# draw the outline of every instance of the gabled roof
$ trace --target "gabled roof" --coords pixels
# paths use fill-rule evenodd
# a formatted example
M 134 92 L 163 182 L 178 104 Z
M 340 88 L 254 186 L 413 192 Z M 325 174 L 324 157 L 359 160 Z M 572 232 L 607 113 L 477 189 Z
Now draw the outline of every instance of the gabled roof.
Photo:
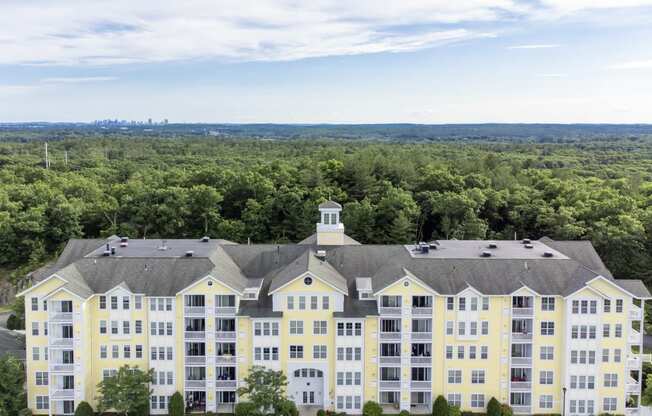
M 342 209 L 342 206 L 338 203 L 334 201 L 330 200 L 327 201 L 322 203 L 317 207 L 320 209 Z
M 317 234 L 315 233 L 303 240 L 298 243 L 300 245 L 317 245 Z M 343 236 L 343 245 L 361 245 L 361 243 L 360 243 L 349 236 L 345 234 Z
M 622 288 L 626 291 L 632 294 L 641 298 L 648 298 L 652 297 L 649 291 L 645 285 L 641 280 L 627 279 L 614 279 L 613 282 Z
M 269 292 L 273 293 L 283 287 L 295 280 L 295 279 L 308 273 L 344 294 L 348 294 L 347 281 L 329 262 L 318 258 L 313 250 L 307 250 L 279 272 L 271 281 Z

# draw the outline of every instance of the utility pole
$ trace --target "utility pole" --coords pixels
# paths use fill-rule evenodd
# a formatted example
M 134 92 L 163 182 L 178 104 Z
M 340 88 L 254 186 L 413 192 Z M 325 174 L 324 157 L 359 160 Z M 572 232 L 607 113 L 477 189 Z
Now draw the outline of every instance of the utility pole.
M 49 162 L 48 149 L 48 145 L 46 141 L 45 146 L 45 168 L 48 169 L 49 169 Z

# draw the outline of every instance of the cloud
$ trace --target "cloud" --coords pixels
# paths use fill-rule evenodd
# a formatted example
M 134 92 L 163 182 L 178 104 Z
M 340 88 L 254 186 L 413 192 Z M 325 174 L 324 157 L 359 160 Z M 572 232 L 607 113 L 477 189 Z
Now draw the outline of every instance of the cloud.
M 543 0 L 539 2 L 524 0 L 408 0 L 381 4 L 376 0 L 358 0 L 351 2 L 336 0 L 259 0 L 255 2 L 236 0 L 113 0 L 109 2 L 82 0 L 3 0 L 0 18 L 0 64 L 46 65 L 111 65 L 203 59 L 214 59 L 226 61 L 278 61 L 340 55 L 411 51 L 491 36 L 501 32 L 508 24 L 540 18 L 556 18 L 586 10 L 608 7 L 634 7 L 650 4 L 652 0 Z M 516 49 L 539 47 L 544 45 L 517 45 Z
M 568 74 L 564 73 L 541 73 L 536 75 L 539 77 L 550 78 L 564 78 L 568 76 Z
M 558 48 L 562 45 L 556 44 L 526 44 L 524 45 L 518 45 L 510 46 L 506 49 L 543 49 L 554 48 Z
M 82 83 L 103 82 L 117 80 L 118 78 L 110 76 L 96 76 L 92 77 L 59 77 L 45 78 L 40 80 L 40 82 L 50 84 L 73 84 Z
M 630 61 L 612 65 L 607 68 L 609 69 L 621 70 L 642 69 L 652 69 L 652 59 L 647 60 L 640 60 Z

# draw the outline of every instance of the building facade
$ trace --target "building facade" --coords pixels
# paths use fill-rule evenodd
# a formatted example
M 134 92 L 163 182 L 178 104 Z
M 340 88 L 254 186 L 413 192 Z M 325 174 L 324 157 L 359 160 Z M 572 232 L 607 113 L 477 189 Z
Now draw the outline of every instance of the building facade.
M 189 411 L 230 412 L 239 399 L 236 393 L 251 366 L 259 365 L 283 371 L 288 377 L 287 395 L 302 409 L 324 408 L 356 414 L 369 399 L 378 402 L 389 411 L 429 412 L 434 398 L 441 394 L 463 410 L 484 412 L 490 397 L 511 405 L 517 414 L 565 413 L 571 415 L 590 415 L 604 412 L 637 415 L 641 393 L 642 342 L 644 302 L 651 296 L 641 281 L 614 279 L 588 242 L 553 241 L 547 238 L 534 241 L 441 241 L 411 245 L 366 246 L 348 237 L 340 220 L 341 206 L 331 201 L 321 204 L 317 232 L 297 245 L 240 245 L 222 240 L 130 240 L 113 236 L 106 240 L 72 240 L 53 266 L 34 273 L 38 283 L 18 295 L 25 297 L 27 338 L 28 404 L 35 414 L 69 415 L 81 400 L 96 404 L 97 384 L 126 364 L 154 370 L 150 414 L 166 414 L 170 396 L 177 390 L 183 394 Z

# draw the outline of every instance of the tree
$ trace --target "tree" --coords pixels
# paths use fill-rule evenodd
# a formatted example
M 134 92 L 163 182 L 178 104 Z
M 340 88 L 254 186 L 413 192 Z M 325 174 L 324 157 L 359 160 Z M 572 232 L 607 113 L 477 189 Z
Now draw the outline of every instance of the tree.
M 97 385 L 100 396 L 98 398 L 98 410 L 102 412 L 110 409 L 114 409 L 116 413 L 128 416 L 133 415 L 138 415 L 148 407 L 151 391 L 148 384 L 152 381 L 153 368 L 145 372 L 136 367 L 132 367 L 125 365 L 119 369 L 116 375 L 105 379 Z
M 647 406 L 651 404 L 652 404 L 652 373 L 651 373 L 647 375 L 646 382 L 647 385 L 641 397 L 642 404 Z
M 363 406 L 363 413 L 362 411 L 363 416 L 381 416 L 383 412 L 382 407 L 377 403 L 373 401 L 367 401 Z
M 92 408 L 89 403 L 85 401 L 81 401 L 78 405 L 75 411 L 74 416 L 94 416 L 94 412 Z
M 237 403 L 235 407 L 234 412 L 235 416 L 250 416 L 259 415 L 258 410 L 253 403 L 246 401 L 242 401 Z
M 281 401 L 275 411 L 275 416 L 299 416 L 299 412 L 297 408 L 295 403 L 290 400 L 286 399 Z
M 0 378 L 0 416 L 14 416 L 22 409 L 26 407 L 26 396 L 23 387 L 25 380 L 25 372 L 23 364 L 16 358 L 6 354 L 0 361 L 0 374 L 3 374 Z
M 489 401 L 487 405 L 487 416 L 501 416 L 501 408 L 500 404 L 496 398 L 492 397 Z
M 442 395 L 439 395 L 436 399 L 433 405 L 432 414 L 432 416 L 449 416 L 449 409 L 447 401 Z
M 286 377 L 282 371 L 276 371 L 260 366 L 252 366 L 244 380 L 245 386 L 238 389 L 238 394 L 242 396 L 246 395 L 248 400 L 258 412 L 263 414 L 271 410 L 277 411 L 286 399 L 285 389 L 288 383 Z
M 175 392 L 170 398 L 168 408 L 169 416 L 183 416 L 185 409 L 184 400 L 180 392 Z

